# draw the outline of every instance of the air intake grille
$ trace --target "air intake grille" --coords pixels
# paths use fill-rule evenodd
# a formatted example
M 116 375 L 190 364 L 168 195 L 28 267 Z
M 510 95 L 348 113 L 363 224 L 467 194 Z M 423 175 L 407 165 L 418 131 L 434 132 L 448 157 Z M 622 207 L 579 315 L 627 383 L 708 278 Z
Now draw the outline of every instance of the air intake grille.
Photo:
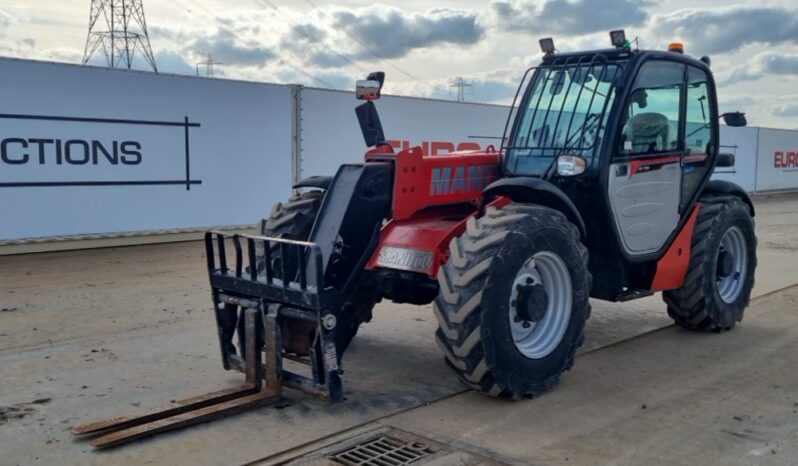
M 409 464 L 430 455 L 430 446 L 422 442 L 406 442 L 386 436 L 381 436 L 351 447 L 346 450 L 331 456 L 334 461 L 347 466 L 400 466 Z

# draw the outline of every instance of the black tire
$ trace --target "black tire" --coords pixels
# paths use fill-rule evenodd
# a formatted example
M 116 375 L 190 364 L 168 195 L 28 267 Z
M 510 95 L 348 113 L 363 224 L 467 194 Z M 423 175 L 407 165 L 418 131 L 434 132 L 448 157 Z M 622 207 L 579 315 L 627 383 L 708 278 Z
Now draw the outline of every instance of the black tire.
M 287 202 L 276 204 L 263 225 L 261 233 L 266 236 L 307 241 L 324 197 L 324 191 L 313 190 L 292 195 Z M 371 319 L 373 306 L 380 300 L 380 296 L 370 276 L 366 274 L 351 293 L 350 306 L 345 318 L 338 322 L 340 334 L 337 347 L 338 355 L 343 353 L 357 333 L 360 324 Z M 315 325 L 289 320 L 290 325 L 283 328 L 283 346 L 286 351 L 303 355 L 308 353 L 312 344 L 315 331 Z M 281 257 L 279 248 L 275 246 L 271 249 L 272 269 L 279 275 Z M 285 266 L 288 275 L 294 278 L 298 272 L 296 257 L 291 256 Z
M 261 233 L 268 236 L 300 240 L 304 241 L 308 239 L 323 199 L 324 195 L 323 191 L 314 190 L 292 195 L 287 202 L 274 204 L 270 214 L 262 229 Z
M 516 399 L 538 395 L 558 384 L 562 373 L 572 368 L 576 351 L 584 342 L 584 325 L 590 314 L 589 295 L 592 279 L 587 267 L 588 251 L 580 241 L 579 230 L 558 211 L 535 205 L 511 204 L 502 209 L 488 208 L 483 217 L 468 219 L 466 233 L 450 242 L 450 258 L 441 268 L 438 275 L 440 293 L 434 303 L 434 313 L 439 323 L 436 339 L 449 365 L 467 386 L 493 396 Z M 564 334 L 550 354 L 538 359 L 530 359 L 523 355 L 514 342 L 509 318 L 511 293 L 516 274 L 533 255 L 545 251 L 554 252 L 565 264 L 571 284 L 571 314 Z
M 679 289 L 663 292 L 663 299 L 668 307 L 668 314 L 677 324 L 692 330 L 715 332 L 730 330 L 743 318 L 744 311 L 750 301 L 757 261 L 756 252 L 757 241 L 754 228 L 754 223 L 749 207 L 737 197 L 711 197 L 702 199 L 691 243 L 691 258 L 683 286 Z M 748 258 L 739 294 L 732 302 L 725 302 L 721 297 L 717 286 L 718 272 L 718 253 L 724 233 L 735 227 L 743 233 Z

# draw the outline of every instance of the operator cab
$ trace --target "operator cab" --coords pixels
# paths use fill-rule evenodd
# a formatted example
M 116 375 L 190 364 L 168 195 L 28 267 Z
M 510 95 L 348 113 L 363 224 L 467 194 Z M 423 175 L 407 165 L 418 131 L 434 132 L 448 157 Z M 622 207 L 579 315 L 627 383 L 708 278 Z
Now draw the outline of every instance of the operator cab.
M 513 110 L 505 128 L 502 169 L 505 177 L 535 179 L 551 183 L 572 202 L 585 224 L 587 232 L 612 232 L 613 238 L 606 235 L 588 235 L 584 240 L 591 252 L 591 267 L 597 280 L 597 292 L 606 298 L 618 295 L 617 279 L 607 280 L 614 285 L 602 292 L 602 275 L 627 277 L 624 288 L 634 289 L 650 283 L 656 262 L 664 253 L 689 216 L 718 159 L 719 131 L 716 93 L 708 57 L 698 60 L 684 54 L 682 44 L 671 44 L 667 51 L 635 51 L 621 30 L 610 32 L 613 49 L 558 54 L 551 39 L 540 40 L 544 56 L 540 65 L 527 70 L 513 104 Z M 721 115 L 729 126 L 745 126 L 743 113 Z

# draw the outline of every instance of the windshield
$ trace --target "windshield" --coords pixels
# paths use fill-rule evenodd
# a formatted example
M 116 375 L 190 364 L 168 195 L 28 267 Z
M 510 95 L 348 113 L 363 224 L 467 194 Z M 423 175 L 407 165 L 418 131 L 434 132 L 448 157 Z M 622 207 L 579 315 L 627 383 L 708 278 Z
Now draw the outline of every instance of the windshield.
M 555 157 L 564 154 L 583 156 L 591 167 L 605 130 L 610 107 L 614 98 L 614 82 L 621 70 L 617 64 L 598 63 L 594 60 L 590 63 L 563 64 L 538 68 L 532 76 L 519 109 L 519 113 L 506 149 L 506 168 L 510 173 L 525 175 L 544 175 L 552 165 Z

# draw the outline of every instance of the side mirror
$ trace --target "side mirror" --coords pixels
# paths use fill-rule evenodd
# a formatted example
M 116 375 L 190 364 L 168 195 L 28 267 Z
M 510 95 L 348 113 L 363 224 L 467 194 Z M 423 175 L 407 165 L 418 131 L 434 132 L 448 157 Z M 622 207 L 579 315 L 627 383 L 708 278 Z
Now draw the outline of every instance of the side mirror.
M 728 112 L 721 115 L 726 125 L 732 127 L 743 127 L 747 125 L 747 120 L 744 113 L 740 112 Z
M 384 83 L 385 76 L 385 72 L 374 72 L 369 74 L 366 80 L 358 80 L 356 83 L 356 98 L 359 100 L 368 100 L 366 101 L 379 100 L 381 89 Z
M 374 100 L 378 100 L 380 97 L 380 93 L 381 87 L 378 81 L 372 80 L 358 80 L 356 83 L 356 98 L 359 100 L 365 100 L 369 101 Z
M 735 164 L 735 155 L 730 153 L 718 153 L 717 158 L 716 167 L 733 167 Z

